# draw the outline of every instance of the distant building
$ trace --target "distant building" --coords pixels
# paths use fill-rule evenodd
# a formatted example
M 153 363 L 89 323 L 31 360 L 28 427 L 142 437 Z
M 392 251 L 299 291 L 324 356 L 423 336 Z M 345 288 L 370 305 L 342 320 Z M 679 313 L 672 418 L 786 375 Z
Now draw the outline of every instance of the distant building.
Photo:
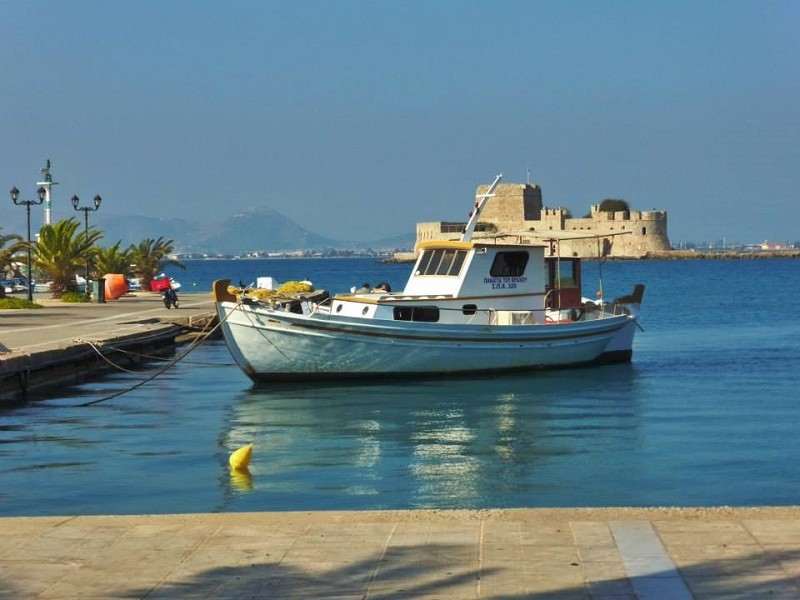
M 505 243 L 547 243 L 562 256 L 574 255 L 588 257 L 605 256 L 639 258 L 650 252 L 663 252 L 671 249 L 667 231 L 667 213 L 661 210 L 601 212 L 599 204 L 591 206 L 589 217 L 573 218 L 565 208 L 547 208 L 543 206 L 541 188 L 535 184 L 499 184 L 494 195 L 486 204 L 472 240 L 496 239 Z M 427 241 L 458 240 L 466 224 L 459 222 L 418 222 L 414 253 L 418 253 L 419 243 Z M 480 186 L 476 195 L 484 194 L 489 186 Z
M 792 247 L 788 244 L 777 242 L 773 242 L 765 241 L 759 245 L 761 250 L 782 250 L 789 249 Z

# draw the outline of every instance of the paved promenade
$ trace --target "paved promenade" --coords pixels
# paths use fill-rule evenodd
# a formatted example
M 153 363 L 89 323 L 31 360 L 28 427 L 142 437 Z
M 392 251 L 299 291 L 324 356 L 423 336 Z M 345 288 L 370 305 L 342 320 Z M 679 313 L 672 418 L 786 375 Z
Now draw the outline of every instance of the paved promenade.
M 800 599 L 800 508 L 776 509 L 539 509 L 468 511 L 408 511 L 210 514 L 190 515 L 0 518 L 0 598 L 94 598 L 357 599 L 584 599 L 607 600 L 634 599 Z
M 125 330 L 136 331 L 163 318 L 177 319 L 211 313 L 214 309 L 210 291 L 179 294 L 180 309 L 166 310 L 159 294 L 150 292 L 136 292 L 105 304 L 83 303 L 67 303 L 50 299 L 49 295 L 39 294 L 34 297 L 34 301 L 43 305 L 43 309 L 9 310 L 0 310 L 0 353 L 19 352 L 29 352 L 41 348 L 62 345 L 76 339 L 106 339 Z
M 137 350 L 144 354 L 153 354 L 169 346 L 186 331 L 203 329 L 214 314 L 213 303 L 210 292 L 180 294 L 180 309 L 167 310 L 157 293 L 138 292 L 113 301 L 101 304 L 84 303 L 74 304 L 53 300 L 44 294 L 34 299 L 45 307 L 40 309 L 0 310 L 0 403 L 12 403 L 36 393 L 46 393 L 50 388 L 100 374 L 107 365 L 99 356 L 130 360 L 133 355 L 119 356 L 120 352 Z

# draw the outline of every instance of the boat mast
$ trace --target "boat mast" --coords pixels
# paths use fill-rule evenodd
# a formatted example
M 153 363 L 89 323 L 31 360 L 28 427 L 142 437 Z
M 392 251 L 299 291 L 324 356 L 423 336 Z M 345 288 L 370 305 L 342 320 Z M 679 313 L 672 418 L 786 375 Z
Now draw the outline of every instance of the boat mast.
M 463 242 L 470 242 L 472 235 L 478 222 L 478 219 L 488 199 L 494 196 L 494 190 L 504 175 L 500 173 L 484 194 L 476 196 L 475 206 L 474 210 L 470 213 L 470 218 L 465 228 L 460 241 Z
M 45 191 L 44 210 L 44 225 L 51 225 L 51 186 L 59 184 L 57 182 L 53 182 L 50 172 L 51 164 L 49 159 L 46 160 L 46 166 L 41 169 L 41 172 L 44 176 L 44 181 L 38 182 L 35 184 L 38 186 L 44 187 Z

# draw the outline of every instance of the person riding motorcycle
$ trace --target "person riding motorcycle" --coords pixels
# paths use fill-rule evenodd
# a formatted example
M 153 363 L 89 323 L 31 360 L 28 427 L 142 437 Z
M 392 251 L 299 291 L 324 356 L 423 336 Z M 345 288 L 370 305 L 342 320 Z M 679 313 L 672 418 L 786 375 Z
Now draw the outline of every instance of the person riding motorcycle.
M 169 309 L 173 306 L 177 309 L 178 307 L 178 299 L 177 295 L 175 291 L 172 287 L 168 287 L 163 290 L 163 295 L 162 297 L 166 308 Z

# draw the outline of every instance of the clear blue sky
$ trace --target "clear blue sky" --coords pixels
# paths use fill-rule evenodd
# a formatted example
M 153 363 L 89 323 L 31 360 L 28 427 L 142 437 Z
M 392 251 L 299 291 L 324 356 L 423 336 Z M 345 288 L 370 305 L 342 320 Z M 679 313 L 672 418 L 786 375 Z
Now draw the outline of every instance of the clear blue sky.
M 334 237 L 370 239 L 412 231 L 417 221 L 465 219 L 476 186 L 503 172 L 506 182 L 525 182 L 527 168 L 542 187 L 546 206 L 566 206 L 579 216 L 605 197 L 625 198 L 635 208 L 668 210 L 672 244 L 685 240 L 800 240 L 800 1 L 552 1 L 243 2 L 171 1 L 1 1 L 0 184 L 32 196 L 43 160 L 51 158 L 56 181 L 55 217 L 68 216 L 70 195 L 104 196 L 104 212 L 213 220 L 253 206 L 268 205 L 315 232 Z M 0 201 L 0 222 L 17 210 L 7 198 Z

